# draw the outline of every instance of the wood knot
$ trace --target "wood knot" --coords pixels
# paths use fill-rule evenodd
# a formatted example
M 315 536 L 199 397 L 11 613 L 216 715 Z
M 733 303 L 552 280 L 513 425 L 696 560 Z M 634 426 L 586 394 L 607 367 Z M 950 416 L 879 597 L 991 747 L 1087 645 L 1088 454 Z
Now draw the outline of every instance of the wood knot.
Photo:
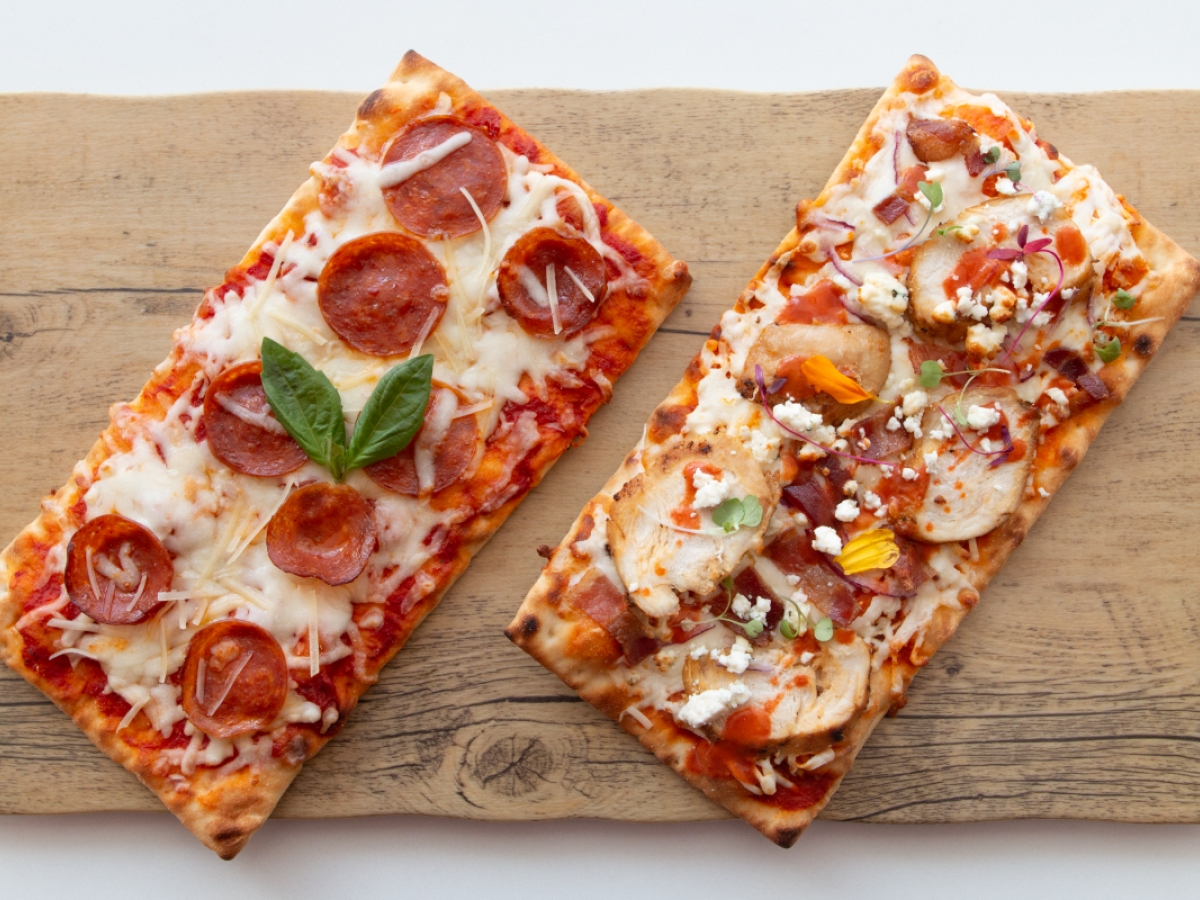
M 520 797 L 537 790 L 542 786 L 554 765 L 553 755 L 539 738 L 530 739 L 511 736 L 499 740 L 487 747 L 479 756 L 475 768 L 475 777 L 484 788 L 510 798 Z

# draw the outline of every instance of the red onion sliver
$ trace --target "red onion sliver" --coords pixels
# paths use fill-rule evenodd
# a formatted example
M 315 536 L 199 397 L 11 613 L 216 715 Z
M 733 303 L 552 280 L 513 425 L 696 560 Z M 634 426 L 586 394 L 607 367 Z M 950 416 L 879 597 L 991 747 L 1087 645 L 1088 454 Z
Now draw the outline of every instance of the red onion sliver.
M 1060 270 L 1060 276 L 1057 284 L 1053 291 L 1048 294 L 1046 298 L 1038 307 L 1026 322 L 998 362 L 1002 363 L 1008 359 L 1019 344 L 1024 334 L 1036 317 L 1059 292 L 1065 279 L 1065 269 L 1061 258 L 1056 252 L 1046 249 L 1037 252 L 1045 252 L 1054 258 Z
M 855 285 L 861 287 L 864 282 L 852 274 L 843 267 L 836 251 L 828 250 L 826 252 L 827 258 L 836 270 Z

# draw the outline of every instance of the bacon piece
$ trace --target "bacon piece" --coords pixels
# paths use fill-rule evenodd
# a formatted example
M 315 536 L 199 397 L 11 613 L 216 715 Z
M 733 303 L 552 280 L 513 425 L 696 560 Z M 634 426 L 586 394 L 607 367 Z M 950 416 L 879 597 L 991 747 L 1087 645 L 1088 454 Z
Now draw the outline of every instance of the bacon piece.
M 593 620 L 621 646 L 628 665 L 634 666 L 658 649 L 658 643 L 645 633 L 641 621 L 630 608 L 624 594 L 606 576 L 598 575 L 571 595 L 571 603 Z
M 857 616 L 857 606 L 854 595 L 846 586 L 833 575 L 819 553 L 811 547 L 811 534 L 792 530 L 781 535 L 766 548 L 765 555 L 774 562 L 781 571 L 798 579 L 796 587 L 804 591 L 809 600 L 839 625 L 846 626 Z
M 844 290 L 828 279 L 821 279 L 806 292 L 800 295 L 789 297 L 777 320 L 781 324 L 846 324 L 848 319 L 843 301 Z
M 887 408 L 859 422 L 853 429 L 852 452 L 856 455 L 867 459 L 884 460 L 897 454 L 907 452 L 912 446 L 912 434 L 903 428 L 889 430 L 886 426 L 893 414 L 891 408 Z M 862 447 L 862 441 L 870 441 L 868 446 Z
M 909 202 L 893 193 L 887 198 L 876 205 L 873 209 L 874 214 L 884 223 L 890 225 L 903 215 L 908 208 Z
M 964 144 L 976 133 L 968 122 L 955 118 L 949 119 L 912 119 L 906 130 L 906 137 L 917 158 L 923 162 L 940 162 L 952 157 L 960 152 Z

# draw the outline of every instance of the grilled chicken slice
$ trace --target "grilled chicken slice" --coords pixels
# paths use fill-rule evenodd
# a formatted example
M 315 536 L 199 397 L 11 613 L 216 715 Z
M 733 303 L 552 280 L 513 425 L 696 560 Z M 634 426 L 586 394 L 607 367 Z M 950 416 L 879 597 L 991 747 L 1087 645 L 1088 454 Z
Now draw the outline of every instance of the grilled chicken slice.
M 1012 261 L 991 259 L 986 254 L 996 248 L 1017 250 L 1020 226 L 1028 226 L 1027 244 L 1046 237 L 1054 240 L 1047 249 L 1056 252 L 1064 264 L 1063 290 L 1075 301 L 1089 296 L 1093 278 L 1093 260 L 1082 234 L 1061 207 L 1048 213 L 1044 224 L 1030 209 L 1032 196 L 1025 194 L 991 201 L 964 211 L 954 222 L 962 228 L 932 237 L 917 248 L 908 276 L 910 316 L 918 331 L 953 342 L 963 340 L 970 325 L 980 322 L 989 325 L 1004 325 L 1013 320 L 1019 297 L 1036 309 L 1032 292 L 1047 293 L 1055 287 L 1060 273 L 1055 259 L 1043 251 L 1027 255 L 1017 261 L 1029 271 L 1026 277 Z M 959 288 L 969 287 L 973 297 L 989 311 L 979 318 L 968 310 L 957 312 Z M 952 317 L 945 304 L 957 307 Z
M 729 687 L 739 681 L 749 692 L 749 697 L 742 703 L 704 723 L 703 728 L 712 740 L 733 740 L 741 733 L 725 735 L 725 726 L 730 715 L 737 710 L 756 707 L 769 717 L 769 730 L 766 735 L 758 735 L 758 744 L 788 753 L 816 752 L 828 746 L 832 732 L 847 725 L 866 707 L 869 693 L 870 651 L 865 642 L 856 636 L 849 643 L 833 640 L 823 643 L 806 666 L 791 651 L 777 648 L 755 658 L 753 667 L 736 675 L 710 657 L 687 658 L 683 670 L 684 693 L 689 699 L 706 691 Z
M 1036 411 L 1023 401 L 1008 387 L 973 387 L 964 394 L 960 406 L 965 413 L 975 406 L 1001 411 L 1003 419 L 984 432 L 965 428 L 962 433 L 980 450 L 986 433 L 997 449 L 1004 446 L 1000 425 L 1007 427 L 1014 448 L 1005 461 L 993 466 L 1000 454 L 984 455 L 969 450 L 935 406 L 928 409 L 922 423 L 923 437 L 915 443 L 908 465 L 928 470 L 927 488 L 915 506 L 893 510 L 901 515 L 898 530 L 915 539 L 935 543 L 964 540 L 984 535 L 1000 525 L 1020 503 L 1036 453 L 1039 427 Z M 925 454 L 932 451 L 939 455 L 931 466 L 925 463 Z M 953 416 L 952 397 L 942 405 Z M 941 440 L 930 435 L 938 430 L 948 435 Z
M 702 595 L 712 593 L 723 578 L 731 574 L 747 551 L 761 550 L 763 534 L 779 499 L 780 486 L 767 478 L 741 442 L 721 434 L 692 439 L 674 438 L 661 447 L 642 472 L 626 483 L 614 497 L 606 533 L 616 566 L 632 601 L 652 620 L 674 614 L 679 608 L 678 593 L 689 591 Z M 715 492 L 726 499 L 756 496 L 762 508 L 762 522 L 727 533 L 712 523 L 712 512 L 718 503 L 704 503 L 714 495 L 712 485 L 697 498 L 697 471 L 701 482 L 720 482 Z
M 887 331 L 870 325 L 772 324 L 767 326 L 749 352 L 741 384 L 754 392 L 755 365 L 762 366 L 766 386 L 782 376 L 788 380 L 786 386 L 770 399 L 797 399 L 824 416 L 827 423 L 836 424 L 866 407 L 871 401 L 854 404 L 839 403 L 827 394 L 814 391 L 800 372 L 800 365 L 808 358 L 819 355 L 828 358 L 835 367 L 852 378 L 869 393 L 878 394 L 887 379 L 891 363 L 890 341 Z

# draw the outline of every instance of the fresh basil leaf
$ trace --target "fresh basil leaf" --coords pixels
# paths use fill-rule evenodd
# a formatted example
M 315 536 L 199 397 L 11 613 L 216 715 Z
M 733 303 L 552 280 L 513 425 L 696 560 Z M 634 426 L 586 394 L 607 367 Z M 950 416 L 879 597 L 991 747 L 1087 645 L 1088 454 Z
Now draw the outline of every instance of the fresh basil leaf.
M 760 635 L 764 629 L 764 625 L 762 621 L 756 619 L 752 619 L 743 625 L 743 629 L 748 638 L 754 638 Z
M 289 350 L 270 338 L 262 338 L 262 385 L 274 416 L 305 451 L 312 460 L 329 469 L 339 482 L 345 471 L 345 426 L 339 393 L 324 373 L 319 372 L 299 354 Z
M 783 636 L 788 639 L 793 639 L 798 636 L 798 632 L 794 625 L 787 619 L 783 619 L 780 623 L 780 631 Z
M 1096 347 L 1096 353 L 1103 362 L 1107 364 L 1115 361 L 1121 354 L 1121 344 L 1118 338 L 1114 337 L 1105 344 L 1101 344 Z
M 936 182 L 930 182 L 920 181 L 917 186 L 920 191 L 930 203 L 931 209 L 935 210 L 942 205 L 944 197 L 942 186 Z
M 825 642 L 831 639 L 834 633 L 834 624 L 830 618 L 826 617 L 815 624 L 814 631 L 814 637 L 821 642 Z
M 927 360 L 922 363 L 920 370 L 919 382 L 923 387 L 930 388 L 937 387 L 940 382 L 945 375 L 944 369 L 938 360 Z
M 742 501 L 743 512 L 742 525 L 748 527 L 756 527 L 762 522 L 763 511 L 760 503 L 758 499 L 755 495 L 747 495 Z
M 995 164 L 998 160 L 1000 156 L 1000 150 L 999 146 L 992 146 L 984 156 L 984 160 L 989 164 Z
M 407 447 L 423 423 L 430 396 L 433 359 L 431 354 L 424 354 L 392 368 L 377 384 L 356 423 L 348 452 L 347 468 L 363 467 L 392 456 Z
M 726 533 L 730 533 L 736 530 L 742 523 L 745 513 L 741 500 L 734 498 L 728 498 L 713 510 L 712 516 L 714 524 L 724 528 Z
M 1006 166 L 1003 170 L 1014 185 L 1020 182 L 1021 178 L 1021 167 L 1019 161 L 1015 161 Z
M 1122 310 L 1128 310 L 1132 308 L 1137 301 L 1136 297 L 1124 289 L 1119 289 L 1113 299 L 1113 305 Z

